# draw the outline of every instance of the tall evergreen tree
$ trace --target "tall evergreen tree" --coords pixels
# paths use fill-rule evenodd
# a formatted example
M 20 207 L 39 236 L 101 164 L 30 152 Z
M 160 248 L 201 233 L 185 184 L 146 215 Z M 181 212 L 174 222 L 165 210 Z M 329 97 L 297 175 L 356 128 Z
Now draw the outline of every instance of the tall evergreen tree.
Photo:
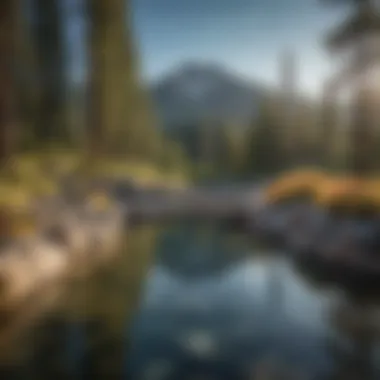
M 16 41 L 18 22 L 18 17 L 19 5 L 17 0 L 4 0 L 0 2 L 0 167 L 6 165 L 14 151 L 15 137 L 15 132 L 17 128 L 16 97 L 16 65 L 17 61 L 16 54 Z
M 222 127 L 220 133 L 218 166 L 221 166 L 221 170 L 233 175 L 238 175 L 243 173 L 247 168 L 249 141 L 247 141 L 247 130 L 241 126 L 232 123 L 228 123 Z
M 379 35 L 380 23 L 380 16 L 378 11 L 371 0 L 332 0 L 328 1 L 323 2 L 338 4 L 352 5 L 353 9 L 350 17 L 329 36 L 328 41 L 329 48 L 335 51 L 340 51 L 344 48 L 350 49 L 353 53 L 353 59 L 350 63 L 351 73 L 349 80 L 355 79 L 358 75 L 362 76 L 363 72 L 368 72 L 373 64 L 378 64 L 378 50 L 373 43 L 373 36 Z M 372 170 L 374 157 L 372 148 L 374 132 L 374 126 L 371 119 L 369 110 L 370 100 L 369 82 L 365 80 L 361 80 L 354 90 L 352 113 L 349 158 L 350 169 L 357 174 L 366 174 Z
M 90 50 L 89 85 L 90 94 L 89 125 L 90 149 L 94 152 L 106 151 L 110 153 L 134 153 L 144 151 L 148 145 L 153 149 L 157 148 L 152 140 L 147 139 L 147 134 L 153 134 L 153 117 L 146 98 L 141 86 L 138 70 L 138 62 L 132 34 L 131 6 L 130 1 L 120 0 L 87 0 L 89 19 L 89 46 Z
M 21 122 L 24 127 L 19 137 L 20 139 L 19 143 L 30 148 L 33 141 L 33 136 L 36 128 L 40 89 L 37 76 L 38 72 L 37 67 L 36 54 L 33 35 L 33 30 L 30 17 L 30 12 L 24 1 L 18 1 L 18 8 L 16 18 L 17 25 L 16 36 L 16 42 L 15 46 L 17 53 L 18 59 L 16 80 L 17 84 L 19 111 L 19 117 Z
M 33 23 L 37 61 L 39 70 L 38 77 L 40 88 L 40 93 L 38 119 L 36 124 L 35 137 L 38 141 L 44 144 L 68 139 L 68 129 L 65 110 L 65 93 L 66 89 L 63 28 L 61 5 L 60 0 L 33 0 Z
M 322 96 L 321 109 L 320 130 L 318 148 L 318 160 L 321 165 L 325 167 L 329 167 L 333 165 L 333 150 L 334 148 L 333 143 L 336 132 L 337 124 L 337 107 L 336 102 L 334 97 L 334 93 L 329 83 L 326 83 L 323 90 Z
M 298 147 L 297 142 L 297 131 L 295 127 L 295 120 L 297 109 L 297 76 L 298 72 L 297 61 L 297 57 L 295 52 L 286 50 L 279 58 L 280 83 L 281 87 L 281 101 L 276 112 L 280 114 L 281 124 L 277 133 L 281 134 L 281 142 L 282 146 L 288 166 L 291 166 L 297 164 L 297 153 L 296 151 Z
M 258 116 L 254 122 L 251 133 L 251 139 L 249 151 L 250 160 L 252 171 L 255 175 L 261 175 L 275 172 L 284 166 L 284 160 L 288 161 L 282 156 L 280 144 L 280 137 L 278 131 L 279 126 L 277 117 L 276 116 L 276 109 L 278 106 L 274 100 L 270 98 L 265 98 L 261 104 Z
M 304 100 L 303 101 L 299 100 L 295 106 L 294 124 L 293 143 L 294 144 L 292 156 L 293 156 L 293 164 L 300 166 L 314 164 L 315 159 L 316 141 L 315 137 L 317 126 L 316 113 L 315 106 Z

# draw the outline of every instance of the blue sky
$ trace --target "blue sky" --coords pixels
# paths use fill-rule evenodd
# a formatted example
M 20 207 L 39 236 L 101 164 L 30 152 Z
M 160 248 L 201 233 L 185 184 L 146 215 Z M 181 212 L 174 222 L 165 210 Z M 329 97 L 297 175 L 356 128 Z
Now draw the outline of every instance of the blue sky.
M 323 35 L 340 20 L 344 19 L 345 9 L 323 7 L 318 0 L 132 0 L 134 28 L 134 33 L 139 49 L 142 75 L 149 79 L 155 79 L 179 64 L 190 61 L 202 61 L 219 63 L 250 78 L 276 84 L 279 74 L 277 57 L 286 49 L 292 49 L 298 56 L 300 71 L 300 87 L 305 92 L 318 93 L 322 80 L 331 70 L 331 58 L 325 53 L 322 43 Z M 69 26 L 69 41 L 72 66 L 77 77 L 82 75 L 81 65 L 83 57 L 79 50 L 78 36 L 84 28 L 75 17 Z

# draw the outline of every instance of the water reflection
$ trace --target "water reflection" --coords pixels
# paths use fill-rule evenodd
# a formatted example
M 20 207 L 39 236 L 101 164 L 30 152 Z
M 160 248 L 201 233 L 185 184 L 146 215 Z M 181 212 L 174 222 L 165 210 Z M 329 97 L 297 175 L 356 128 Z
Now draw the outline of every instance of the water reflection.
M 347 372 L 342 372 L 342 360 L 335 357 L 332 347 L 341 347 L 345 339 L 358 346 L 358 339 L 339 330 L 334 316 L 339 308 L 342 314 L 349 315 L 353 312 L 342 305 L 350 304 L 339 288 L 323 289 L 309 281 L 309 277 L 295 269 L 292 264 L 273 255 L 255 250 L 249 255 L 240 253 L 221 271 L 202 277 L 184 277 L 181 271 L 172 271 L 173 265 L 162 262 L 151 271 L 137 320 L 132 329 L 132 350 L 128 363 L 128 372 L 131 378 L 177 379 L 201 377 L 223 379 L 241 379 L 253 376 L 264 376 L 263 371 L 271 372 L 270 367 L 274 367 L 290 378 L 329 379 L 348 378 Z M 362 361 L 361 369 L 351 373 L 355 378 L 370 379 L 373 374 L 379 376 L 376 368 L 377 358 L 361 353 L 368 361 Z M 352 309 L 363 310 L 362 305 L 354 305 Z M 353 361 L 352 356 L 346 356 L 346 364 Z M 182 255 L 177 252 L 177 261 L 181 262 Z M 153 371 L 162 366 L 165 370 Z M 224 241 L 219 235 L 219 243 Z
M 20 353 L 12 349 L 12 359 L 0 363 L 0 378 L 50 379 L 54 378 L 71 379 L 119 379 L 123 371 L 123 364 L 129 340 L 124 336 L 124 327 L 129 324 L 139 301 L 141 286 L 152 261 L 157 231 L 151 228 L 141 228 L 126 237 L 126 246 L 112 265 L 104 268 L 90 278 L 73 280 L 71 283 L 57 284 L 49 290 L 60 293 L 60 299 L 46 307 L 47 295 L 42 293 L 28 304 L 35 312 L 26 314 L 20 309 L 11 324 L 12 330 L 6 328 L 4 336 L 10 337 L 7 341 L 12 341 L 13 346 L 26 348 Z M 11 336 L 8 330 L 16 333 Z M 41 302 L 44 307 L 37 307 Z
M 223 223 L 217 224 L 208 224 L 190 223 L 173 228 L 163 232 L 158 241 L 156 255 L 156 264 L 162 265 L 167 269 L 179 275 L 193 279 L 195 278 L 208 277 L 218 274 L 223 270 L 227 270 L 241 258 L 249 255 L 247 247 L 240 249 L 236 249 L 247 241 L 242 234 L 232 234 Z
M 308 289 L 285 262 L 279 260 L 245 259 L 220 276 L 194 281 L 186 280 L 171 273 L 163 267 L 158 267 L 151 273 L 137 321 L 134 326 L 132 336 L 133 348 L 129 362 L 129 369 L 132 378 L 140 378 L 150 365 L 163 361 L 170 363 L 176 368 L 174 378 L 181 378 L 191 369 L 194 375 L 206 371 L 208 376 L 220 376 L 216 378 L 241 378 L 247 370 L 263 357 L 281 358 L 284 362 L 293 364 L 305 371 L 319 374 L 325 372 L 331 366 L 326 350 L 321 349 L 329 332 L 326 319 L 326 311 L 332 299 L 323 297 Z M 273 285 L 273 273 L 277 277 L 278 285 Z
M 24 379 L 121 379 L 176 380 L 201 378 L 214 379 L 324 379 L 380 379 L 380 364 L 378 338 L 380 334 L 379 310 L 375 302 L 349 294 L 338 287 L 323 287 L 305 272 L 275 253 L 252 247 L 242 235 L 229 233 L 223 226 L 184 225 L 160 231 L 150 228 L 139 229 L 129 234 L 125 251 L 113 265 L 99 273 L 90 280 L 71 284 L 58 306 L 29 333 L 29 355 L 23 357 L 22 365 L 14 366 L 1 379 L 16 375 Z

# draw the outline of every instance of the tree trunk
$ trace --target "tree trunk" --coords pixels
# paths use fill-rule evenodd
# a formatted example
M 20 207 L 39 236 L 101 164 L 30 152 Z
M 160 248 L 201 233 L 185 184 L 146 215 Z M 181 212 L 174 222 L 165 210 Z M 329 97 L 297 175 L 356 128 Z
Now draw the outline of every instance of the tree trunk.
M 154 136 L 154 130 L 149 128 L 152 120 L 147 100 L 140 85 L 139 78 L 137 56 L 133 40 L 129 10 L 129 1 L 121 0 L 87 0 L 89 19 L 89 55 L 90 59 L 89 78 L 89 94 L 88 137 L 89 149 L 93 156 L 99 153 L 125 154 L 146 155 L 146 150 L 153 150 L 157 149 L 158 136 Z
M 104 107 L 105 89 L 104 77 L 106 68 L 105 63 L 106 58 L 103 52 L 103 48 L 105 37 L 105 32 L 106 28 L 101 1 L 97 0 L 88 0 L 89 29 L 89 69 L 88 80 L 89 80 L 87 101 L 88 99 L 88 121 L 87 128 L 88 150 L 90 159 L 101 153 L 104 143 L 103 139 L 105 134 L 106 125 L 105 124 L 105 111 Z
M 89 28 L 90 67 L 89 72 L 89 128 L 88 132 L 89 148 L 93 155 L 103 152 L 112 150 L 112 141 L 125 124 L 125 108 L 129 106 L 127 102 L 127 90 L 125 83 L 126 73 L 130 69 L 126 45 L 125 10 L 125 0 L 110 0 L 106 2 L 102 0 L 88 0 Z
M 16 44 L 17 16 L 18 5 L 16 0 L 2 0 L 0 3 L 0 167 L 4 167 L 8 163 L 14 148 L 14 142 L 15 128 L 17 127 L 16 112 L 15 70 L 16 58 Z
M 296 55 L 291 51 L 285 51 L 283 55 L 281 56 L 279 61 L 280 67 L 280 75 L 281 95 L 282 99 L 281 104 L 281 113 L 282 119 L 281 124 L 281 130 L 282 150 L 286 159 L 286 166 L 290 167 L 296 165 L 299 157 L 297 157 L 298 139 L 297 132 L 295 126 L 295 118 L 297 110 L 297 73 Z
M 18 60 L 17 82 L 18 98 L 18 104 L 19 110 L 18 115 L 22 124 L 28 126 L 19 137 L 18 145 L 29 148 L 33 146 L 33 136 L 37 121 L 40 92 L 40 87 L 38 81 L 38 68 L 36 58 L 37 58 L 34 44 L 33 29 L 28 14 L 26 14 L 25 3 L 19 1 L 18 4 L 17 18 L 18 25 L 16 33 L 16 44 Z
M 355 175 L 367 175 L 371 173 L 373 167 L 374 153 L 373 144 L 374 144 L 372 131 L 371 98 L 371 94 L 368 88 L 364 85 L 357 90 L 357 92 L 354 96 L 354 103 L 352 109 L 353 114 L 352 118 L 350 148 L 350 160 L 349 158 L 350 168 Z
M 326 83 L 322 94 L 321 117 L 320 126 L 321 124 L 321 132 L 318 146 L 319 154 L 318 160 L 323 167 L 328 168 L 335 165 L 334 158 L 334 142 L 336 134 L 337 122 L 338 122 L 337 107 L 334 97 L 335 95 L 332 88 L 330 87 L 329 83 Z
M 65 106 L 65 72 L 62 22 L 61 17 L 60 2 L 57 0 L 34 0 L 34 25 L 36 45 L 36 49 L 39 72 L 39 80 L 41 92 L 38 120 L 35 131 L 35 138 L 40 142 L 49 144 L 54 140 L 62 142 L 68 138 L 68 132 L 66 123 Z

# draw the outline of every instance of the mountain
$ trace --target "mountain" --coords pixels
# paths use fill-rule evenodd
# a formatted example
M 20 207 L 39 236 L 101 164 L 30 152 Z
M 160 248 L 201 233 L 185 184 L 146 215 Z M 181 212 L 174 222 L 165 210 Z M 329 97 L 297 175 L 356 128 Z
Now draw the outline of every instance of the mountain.
M 215 64 L 188 63 L 173 70 L 162 78 L 151 87 L 151 94 L 158 113 L 163 123 L 164 127 L 169 128 L 176 126 L 187 125 L 207 120 L 218 122 L 229 120 L 244 123 L 251 119 L 255 112 L 265 90 L 263 86 L 253 83 L 249 83 L 246 79 L 234 74 Z

